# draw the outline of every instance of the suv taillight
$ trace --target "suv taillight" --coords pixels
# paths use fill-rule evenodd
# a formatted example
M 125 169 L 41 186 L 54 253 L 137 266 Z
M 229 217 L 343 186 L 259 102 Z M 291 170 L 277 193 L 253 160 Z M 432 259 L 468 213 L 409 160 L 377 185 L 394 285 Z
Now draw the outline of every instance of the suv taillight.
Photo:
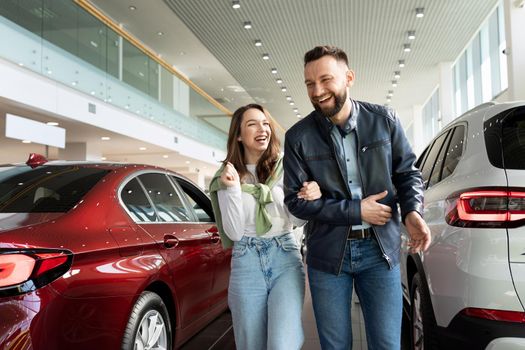
M 525 189 L 489 188 L 491 189 L 478 189 L 465 191 L 452 196 L 448 201 L 449 205 L 446 211 L 446 222 L 452 226 L 467 227 L 480 227 L 495 228 L 500 227 L 511 228 L 521 226 L 525 224 Z
M 492 320 L 510 322 L 521 323 L 525 323 L 525 312 L 515 311 L 499 310 L 476 308 L 466 308 L 461 311 L 461 313 L 467 316 Z
M 73 254 L 69 251 L 63 250 L 53 250 L 47 249 L 43 250 L 35 249 L 24 250 L 0 249 L 0 297 L 16 295 L 26 293 L 42 287 L 50 283 L 68 271 L 71 266 L 73 258 Z

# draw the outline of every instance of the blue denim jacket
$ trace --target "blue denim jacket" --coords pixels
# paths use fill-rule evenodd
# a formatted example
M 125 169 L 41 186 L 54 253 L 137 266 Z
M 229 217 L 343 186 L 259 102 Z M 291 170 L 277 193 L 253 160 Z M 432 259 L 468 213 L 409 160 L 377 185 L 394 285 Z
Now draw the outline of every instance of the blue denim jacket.
M 345 161 L 342 151 L 332 141 L 330 134 L 333 124 L 322 115 L 314 111 L 287 131 L 285 140 L 284 163 L 284 178 L 285 200 L 289 210 L 294 216 L 309 221 L 305 228 L 307 239 L 307 264 L 312 267 L 329 273 L 340 274 L 348 233 L 352 226 L 361 224 L 360 200 L 352 200 L 350 189 L 347 182 Z M 357 117 L 356 131 L 358 150 L 357 160 L 360 168 L 363 198 L 387 190 L 389 194 L 379 202 L 392 207 L 392 219 L 385 225 L 372 227 L 382 251 L 383 256 L 391 267 L 398 265 L 401 242 L 399 229 L 400 221 L 411 211 L 423 212 L 423 184 L 420 172 L 414 165 L 416 158 L 405 135 L 398 116 L 393 110 L 382 106 L 358 101 L 351 101 Z M 304 181 L 315 181 L 319 184 L 323 197 L 314 201 L 304 201 L 296 196 Z

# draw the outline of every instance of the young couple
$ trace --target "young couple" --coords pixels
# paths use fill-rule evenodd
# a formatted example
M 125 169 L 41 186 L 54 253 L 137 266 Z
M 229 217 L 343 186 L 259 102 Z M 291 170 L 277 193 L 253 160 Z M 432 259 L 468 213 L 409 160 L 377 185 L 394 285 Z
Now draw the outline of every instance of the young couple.
M 349 69 L 347 56 L 340 48 L 319 45 L 305 54 L 304 71 L 307 92 L 315 110 L 287 131 L 283 160 L 271 120 L 262 105 L 252 104 L 239 108 L 232 117 L 227 146 L 227 158 L 209 186 L 217 223 L 225 246 L 233 246 L 228 300 L 232 315 L 236 347 L 242 350 L 300 350 L 304 340 L 301 320 L 305 283 L 299 244 L 291 233 L 293 226 L 301 226 L 306 222 L 308 276 L 314 311 L 322 349 L 352 349 L 351 317 L 351 297 L 354 284 L 361 302 L 366 328 L 368 348 L 391 350 L 400 348 L 402 296 L 398 262 L 400 246 L 399 224 L 402 219 L 411 238 L 409 245 L 414 252 L 427 249 L 430 243 L 430 232 L 421 216 L 423 203 L 423 186 L 419 170 L 414 166 L 415 158 L 396 114 L 384 107 L 350 99 L 347 92 L 354 82 L 354 72 Z

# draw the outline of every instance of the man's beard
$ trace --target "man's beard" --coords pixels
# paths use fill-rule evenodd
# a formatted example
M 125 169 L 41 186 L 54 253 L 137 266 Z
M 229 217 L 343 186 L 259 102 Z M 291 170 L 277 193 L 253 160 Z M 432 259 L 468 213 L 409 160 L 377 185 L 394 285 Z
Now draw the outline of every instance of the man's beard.
M 335 100 L 335 104 L 334 107 L 328 110 L 323 110 L 319 104 L 319 103 L 312 102 L 313 105 L 315 110 L 320 113 L 326 118 L 330 118 L 334 116 L 341 111 L 347 99 L 347 93 L 345 89 L 342 93 L 338 95 L 336 94 L 333 95 Z

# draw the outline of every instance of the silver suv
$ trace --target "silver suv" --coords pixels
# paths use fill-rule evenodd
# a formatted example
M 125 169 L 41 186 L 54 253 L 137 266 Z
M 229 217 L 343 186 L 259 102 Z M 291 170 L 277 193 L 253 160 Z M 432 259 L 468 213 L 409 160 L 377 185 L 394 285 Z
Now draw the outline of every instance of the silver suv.
M 525 102 L 500 104 L 486 103 L 460 116 L 444 128 L 430 143 L 416 162 L 421 171 L 425 185 L 424 217 L 432 232 L 432 244 L 424 254 L 410 254 L 406 248 L 407 234 L 402 228 L 403 246 L 401 260 L 401 270 L 405 305 L 410 322 L 412 349 L 525 349 L 525 110 Z

